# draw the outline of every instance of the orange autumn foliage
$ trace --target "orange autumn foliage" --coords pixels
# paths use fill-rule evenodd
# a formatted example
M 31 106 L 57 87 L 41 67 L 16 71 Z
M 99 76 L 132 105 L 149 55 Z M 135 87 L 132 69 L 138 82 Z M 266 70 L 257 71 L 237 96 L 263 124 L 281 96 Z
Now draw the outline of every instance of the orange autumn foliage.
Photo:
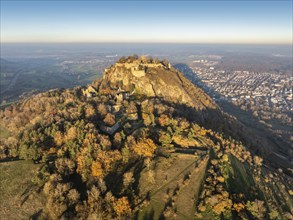
M 63 142 L 63 138 L 64 138 L 61 132 L 59 131 L 57 131 L 54 136 L 54 140 L 57 146 L 61 146 Z
M 129 202 L 127 198 L 128 197 L 124 197 L 120 198 L 116 201 L 114 203 L 114 210 L 117 216 L 128 215 L 131 213 L 131 210 Z
M 98 177 L 102 177 L 103 173 L 103 171 L 102 164 L 98 161 L 94 161 L 96 162 L 93 162 L 91 167 L 92 173 L 93 176 Z
M 166 115 L 165 114 L 161 115 L 158 119 L 158 121 L 161 126 L 165 126 L 169 124 L 170 118 Z
M 227 201 L 222 201 L 217 204 L 213 207 L 213 211 L 217 214 L 219 215 L 220 214 L 226 210 L 224 209 L 230 209 L 232 205 L 232 201 L 230 200 L 225 200 Z
M 172 139 L 174 142 L 182 147 L 187 148 L 191 146 L 200 146 L 199 142 L 197 140 L 193 139 L 194 140 L 189 140 L 189 139 L 181 135 L 174 135 L 172 138 Z
M 152 140 L 148 138 L 145 138 L 141 140 L 136 144 L 132 147 L 133 150 L 137 155 L 145 157 L 151 157 L 153 156 L 155 151 L 157 147 Z
M 86 156 L 88 153 L 88 148 L 82 148 L 81 152 L 77 155 L 77 167 L 76 172 L 80 174 L 81 174 L 87 165 L 86 162 Z
M 233 209 L 237 212 L 239 212 L 245 208 L 245 205 L 241 203 L 234 203 L 233 205 Z
M 118 150 L 114 150 L 112 151 L 107 151 L 109 152 L 103 151 L 99 151 L 97 155 L 97 157 L 101 163 L 102 163 L 105 170 L 107 172 L 111 170 L 115 164 L 117 162 L 121 160 L 122 160 L 122 156 L 120 152 Z
M 72 127 L 67 131 L 66 140 L 72 140 L 76 139 L 78 133 L 77 132 L 77 128 L 76 127 Z

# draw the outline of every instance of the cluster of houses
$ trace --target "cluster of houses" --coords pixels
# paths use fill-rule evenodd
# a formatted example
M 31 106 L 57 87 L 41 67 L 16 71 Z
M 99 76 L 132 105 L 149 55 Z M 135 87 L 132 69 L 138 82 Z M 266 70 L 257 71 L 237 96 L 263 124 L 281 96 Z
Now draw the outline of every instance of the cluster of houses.
M 128 124 L 129 131 L 133 130 L 135 128 L 133 127 L 138 127 L 141 125 L 134 122 L 134 121 L 138 120 L 138 113 L 136 112 L 127 112 L 126 116 L 120 117 L 113 126 L 100 125 L 100 129 L 104 132 L 110 135 L 112 135 L 118 131 L 120 128 L 121 130 L 123 126 Z M 114 100 L 115 100 L 115 104 L 111 106 L 109 106 L 110 108 L 109 110 L 115 114 L 119 115 L 120 110 L 123 105 L 123 101 L 125 100 L 129 100 L 129 98 L 133 95 L 134 91 L 131 93 L 122 89 L 119 87 L 116 93 Z M 82 90 L 82 93 L 85 97 L 90 98 L 97 96 L 98 94 L 94 87 L 90 86 Z M 135 125 L 131 127 L 131 124 Z M 129 122 L 132 122 L 130 125 Z

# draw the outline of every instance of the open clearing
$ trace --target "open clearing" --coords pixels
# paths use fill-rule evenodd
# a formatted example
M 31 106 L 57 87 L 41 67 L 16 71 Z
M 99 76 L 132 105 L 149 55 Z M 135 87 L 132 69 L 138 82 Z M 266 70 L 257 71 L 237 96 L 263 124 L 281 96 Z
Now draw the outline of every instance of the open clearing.
M 186 154 L 173 154 L 170 159 L 160 158 L 152 164 L 156 167 L 154 175 L 155 182 L 151 184 L 148 180 L 147 170 L 142 171 L 140 179 L 140 192 L 143 196 L 149 192 L 150 198 L 148 205 L 139 212 L 138 219 L 158 219 L 162 218 L 163 212 L 173 201 L 177 210 L 183 213 L 178 212 L 177 215 L 178 219 L 193 219 L 194 211 L 194 205 L 197 196 L 193 192 L 198 192 L 202 178 L 203 178 L 208 159 L 207 158 L 200 164 L 196 163 L 200 161 L 194 155 Z M 189 204 L 187 207 L 182 207 L 180 204 L 183 200 Z M 187 176 L 191 176 L 188 181 Z
M 32 215 L 40 210 L 43 205 L 43 199 L 41 194 L 37 194 L 31 181 L 31 180 L 35 173 L 39 169 L 40 165 L 33 164 L 33 161 L 12 161 L 10 162 L 4 162 L 0 163 L 0 212 L 1 220 L 10 220 L 29 219 Z

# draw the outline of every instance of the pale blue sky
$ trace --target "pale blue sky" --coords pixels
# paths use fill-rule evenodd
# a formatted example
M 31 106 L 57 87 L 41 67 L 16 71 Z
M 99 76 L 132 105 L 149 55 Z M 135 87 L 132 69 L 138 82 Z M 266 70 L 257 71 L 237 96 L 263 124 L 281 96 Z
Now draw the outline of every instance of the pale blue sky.
M 1 42 L 155 42 L 198 43 L 259 43 L 268 44 L 273 43 L 292 44 L 292 1 L 254 1 L 250 0 L 244 1 L 120 1 L 6 1 L 1 0 Z

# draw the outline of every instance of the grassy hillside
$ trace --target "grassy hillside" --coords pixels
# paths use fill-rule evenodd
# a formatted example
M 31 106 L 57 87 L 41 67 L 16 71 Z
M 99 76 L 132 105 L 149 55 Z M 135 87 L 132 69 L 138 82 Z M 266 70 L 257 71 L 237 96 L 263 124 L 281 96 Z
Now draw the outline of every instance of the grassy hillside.
M 208 159 L 201 163 L 195 155 L 187 154 L 174 154 L 169 158 L 159 158 L 152 163 L 149 169 L 145 168 L 140 174 L 139 187 L 140 194 L 149 197 L 145 201 L 145 206 L 138 214 L 138 219 L 158 219 L 166 214 L 171 216 L 170 207 L 173 202 L 178 214 L 177 219 L 193 219 L 196 201 L 195 198 L 199 194 L 200 187 L 205 171 Z M 150 176 L 150 170 L 154 171 L 153 180 Z
M 0 215 L 2 220 L 9 220 L 30 219 L 28 218 L 41 210 L 44 204 L 44 199 L 41 194 L 37 193 L 34 185 L 31 180 L 34 176 L 40 167 L 41 166 L 35 164 L 30 161 L 11 161 L 7 162 L 1 162 L 0 165 Z

